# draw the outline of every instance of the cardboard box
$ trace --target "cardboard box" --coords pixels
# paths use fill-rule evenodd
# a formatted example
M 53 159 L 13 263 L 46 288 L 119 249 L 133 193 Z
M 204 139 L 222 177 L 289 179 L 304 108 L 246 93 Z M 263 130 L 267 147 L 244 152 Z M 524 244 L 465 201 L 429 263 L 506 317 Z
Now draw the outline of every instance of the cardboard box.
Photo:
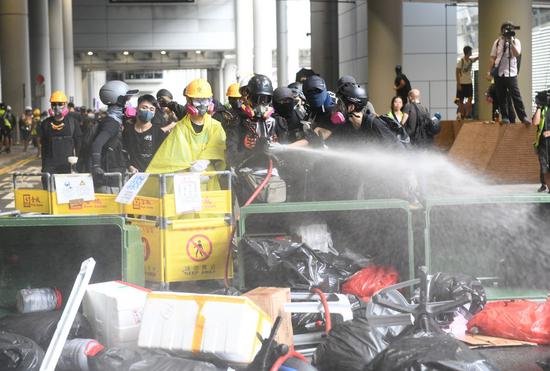
M 276 338 L 276 342 L 293 346 L 293 333 L 291 317 L 290 313 L 285 313 L 284 308 L 284 303 L 291 303 L 290 288 L 259 287 L 248 292 L 243 295 L 249 298 L 265 312 L 271 317 L 274 322 L 277 316 L 281 316 L 282 320 Z
M 521 346 L 531 345 L 532 346 L 538 345 L 535 343 L 524 341 L 487 336 L 470 334 L 467 333 L 463 336 L 458 339 L 462 341 L 467 344 L 472 348 L 498 347 Z

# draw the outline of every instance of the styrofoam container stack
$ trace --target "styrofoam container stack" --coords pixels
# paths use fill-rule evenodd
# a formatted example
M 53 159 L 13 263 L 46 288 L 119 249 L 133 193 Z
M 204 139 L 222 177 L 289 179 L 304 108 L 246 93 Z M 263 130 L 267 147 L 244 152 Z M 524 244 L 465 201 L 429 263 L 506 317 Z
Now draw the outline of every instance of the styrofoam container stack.
M 114 347 L 137 348 L 137 341 L 144 308 L 147 296 L 150 290 L 145 288 L 120 281 L 112 281 L 108 282 L 93 284 L 88 286 L 84 299 L 83 304 L 84 315 L 88 320 L 94 332 L 95 339 L 108 348 Z
M 268 338 L 272 325 L 271 319 L 247 297 L 237 296 L 207 295 L 185 293 L 163 292 L 153 292 L 148 295 L 140 331 L 138 343 L 140 347 L 152 349 L 160 349 L 203 359 L 219 359 L 232 364 L 244 365 L 251 363 L 261 346 L 261 342 L 258 338 L 257 333 L 263 338 Z

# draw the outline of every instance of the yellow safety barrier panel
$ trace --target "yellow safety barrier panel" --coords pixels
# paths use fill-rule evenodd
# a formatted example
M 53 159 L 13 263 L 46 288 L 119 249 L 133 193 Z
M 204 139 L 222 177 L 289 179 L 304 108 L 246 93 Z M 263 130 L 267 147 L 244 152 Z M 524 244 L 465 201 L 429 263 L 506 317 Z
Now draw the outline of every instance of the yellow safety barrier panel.
M 50 180 L 50 174 L 46 173 L 15 173 L 13 176 L 13 182 L 15 205 L 15 209 L 19 210 L 22 213 L 36 213 L 49 214 L 51 211 Z M 43 178 L 47 186 L 46 190 L 34 188 L 29 188 L 29 184 L 19 185 L 18 180 L 30 180 L 33 178 L 39 178 L 38 182 L 42 188 L 41 182 Z
M 117 194 L 108 194 L 96 193 L 93 201 L 86 201 L 78 200 L 67 203 L 59 204 L 57 196 L 54 187 L 53 175 L 46 173 L 15 173 L 13 176 L 13 181 L 15 204 L 15 208 L 22 213 L 37 213 L 57 215 L 119 215 L 124 214 L 125 210 L 124 206 L 115 201 Z M 106 173 L 105 176 L 116 177 L 118 180 L 119 188 L 122 184 L 122 175 L 119 173 Z M 45 188 L 47 189 L 29 188 L 29 180 L 34 178 L 34 183 L 39 184 L 39 188 Z M 39 178 L 38 183 L 35 178 Z
M 129 215 L 149 217 L 157 216 L 156 220 L 129 218 L 130 223 L 141 228 L 145 252 L 145 280 L 164 283 L 214 279 L 223 279 L 225 275 L 227 251 L 230 245 L 232 226 L 232 198 L 229 178 L 230 172 L 204 172 L 201 176 L 217 177 L 226 176 L 228 179 L 226 189 L 220 190 L 205 190 L 201 191 L 202 206 L 200 211 L 181 214 L 176 214 L 175 195 L 170 187 L 170 192 L 166 192 L 168 181 L 172 181 L 175 174 L 150 175 L 150 177 L 158 177 L 159 198 L 149 196 L 151 189 L 147 190 L 148 196 L 137 195 L 131 204 L 125 205 L 124 211 Z M 231 261 L 228 267 L 228 276 L 233 277 L 233 266 Z

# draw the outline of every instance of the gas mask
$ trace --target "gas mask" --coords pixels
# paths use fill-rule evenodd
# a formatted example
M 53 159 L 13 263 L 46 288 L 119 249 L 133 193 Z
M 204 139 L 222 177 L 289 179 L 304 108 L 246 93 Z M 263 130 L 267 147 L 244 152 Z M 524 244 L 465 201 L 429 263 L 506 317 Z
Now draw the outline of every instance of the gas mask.
M 59 103 L 52 103 L 52 108 L 49 109 L 49 112 L 50 116 L 60 119 L 64 118 L 68 113 L 68 109 L 65 104 Z
M 331 122 L 335 125 L 340 125 L 345 123 L 348 116 L 347 108 L 344 102 L 340 99 L 339 99 L 332 114 L 330 118 Z
M 273 108 L 270 106 L 271 100 L 271 96 L 265 95 L 259 95 L 250 98 L 253 103 L 252 110 L 253 117 L 259 119 L 266 119 L 270 117 L 273 112 Z
M 211 98 L 199 98 L 197 99 L 191 99 L 191 102 L 186 105 L 186 109 L 189 114 L 193 116 L 201 116 L 207 113 L 213 113 L 214 107 Z
M 142 122 L 145 123 L 150 122 L 153 118 L 155 113 L 150 110 L 146 109 L 139 109 L 137 114 L 137 118 Z
M 229 98 L 228 103 L 229 103 L 229 107 L 227 108 L 231 108 L 234 110 L 238 110 L 241 106 L 242 103 L 240 99 L 236 98 Z

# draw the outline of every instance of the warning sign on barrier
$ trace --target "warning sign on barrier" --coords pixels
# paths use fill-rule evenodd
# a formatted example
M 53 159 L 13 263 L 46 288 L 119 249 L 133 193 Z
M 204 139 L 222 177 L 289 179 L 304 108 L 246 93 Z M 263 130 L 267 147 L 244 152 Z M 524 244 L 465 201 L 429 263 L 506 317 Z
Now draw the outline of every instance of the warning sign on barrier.
M 212 218 L 197 221 L 193 220 L 183 220 L 173 221 L 166 231 L 165 259 L 166 267 L 166 281 L 170 282 L 215 279 L 224 279 L 227 253 L 231 236 L 231 228 L 223 218 Z M 232 264 L 229 264 L 229 276 L 232 277 Z
M 191 237 L 188 241 L 186 245 L 186 251 L 188 256 L 192 261 L 199 262 L 207 260 L 211 256 L 212 252 L 212 243 L 206 235 L 202 234 L 198 234 Z

